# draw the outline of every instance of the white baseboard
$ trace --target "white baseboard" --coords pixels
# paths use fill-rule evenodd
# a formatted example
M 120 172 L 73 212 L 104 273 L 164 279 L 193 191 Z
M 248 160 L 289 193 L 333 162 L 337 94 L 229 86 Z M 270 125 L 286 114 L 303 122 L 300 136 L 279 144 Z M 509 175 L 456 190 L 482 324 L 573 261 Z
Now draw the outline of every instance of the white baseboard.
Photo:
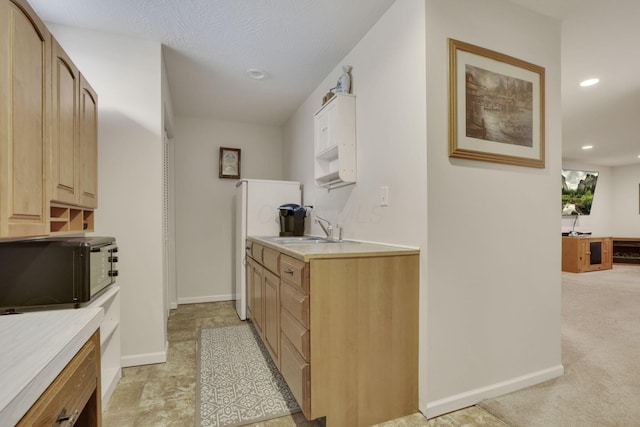
M 102 396 L 102 403 L 103 407 L 106 406 L 118 383 L 121 378 L 121 369 L 118 369 L 116 374 L 110 379 L 105 378 L 101 378 L 102 382 L 103 381 L 111 380 L 107 388 Z
M 121 357 L 121 367 L 128 367 L 144 365 L 161 363 L 165 363 L 167 358 L 167 351 L 168 343 L 169 342 L 165 343 L 165 347 L 164 351 L 160 352 L 153 353 L 139 354 Z
M 224 301 L 235 300 L 235 294 L 230 294 L 228 295 L 215 295 L 211 296 L 191 297 L 186 297 L 178 298 L 178 305 L 183 304 L 203 303 L 210 302 L 217 302 Z
M 427 416 L 427 418 L 432 418 L 447 413 L 477 404 L 483 400 L 499 396 L 519 390 L 564 375 L 564 369 L 562 365 L 553 367 L 480 388 L 431 402 L 427 402 L 426 408 L 420 408 L 421 412 Z

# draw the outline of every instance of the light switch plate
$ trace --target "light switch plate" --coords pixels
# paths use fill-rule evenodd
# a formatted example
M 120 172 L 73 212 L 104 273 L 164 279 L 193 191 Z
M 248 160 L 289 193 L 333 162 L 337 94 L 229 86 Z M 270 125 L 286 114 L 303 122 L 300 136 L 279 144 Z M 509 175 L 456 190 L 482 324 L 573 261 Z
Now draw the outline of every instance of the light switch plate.
M 380 189 L 380 206 L 384 207 L 389 206 L 389 187 L 387 186 L 381 186 Z

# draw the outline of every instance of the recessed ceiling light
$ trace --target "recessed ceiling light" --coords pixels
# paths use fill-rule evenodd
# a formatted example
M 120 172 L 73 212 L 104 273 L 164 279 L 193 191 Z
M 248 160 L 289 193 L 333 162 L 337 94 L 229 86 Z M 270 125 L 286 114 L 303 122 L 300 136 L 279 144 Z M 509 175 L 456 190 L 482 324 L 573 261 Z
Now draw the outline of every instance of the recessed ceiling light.
M 593 146 L 591 145 L 586 145 L 581 147 L 583 148 L 581 149 L 585 150 L 589 150 L 593 148 Z
M 256 69 L 252 68 L 253 69 L 247 69 L 246 73 L 248 77 L 258 80 L 262 79 L 266 76 L 264 71 L 260 69 Z
M 580 86 L 585 87 L 594 85 L 598 83 L 600 79 L 596 78 L 592 78 L 582 81 L 580 84 Z

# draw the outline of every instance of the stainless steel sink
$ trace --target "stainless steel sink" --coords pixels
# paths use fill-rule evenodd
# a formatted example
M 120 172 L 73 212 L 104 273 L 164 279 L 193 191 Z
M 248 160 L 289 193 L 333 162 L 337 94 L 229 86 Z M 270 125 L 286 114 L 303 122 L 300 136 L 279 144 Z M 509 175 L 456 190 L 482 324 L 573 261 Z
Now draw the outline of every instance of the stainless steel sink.
M 287 245 L 288 244 L 310 244 L 333 243 L 341 243 L 341 241 L 327 239 L 327 238 L 312 236 L 284 236 L 282 237 L 265 237 L 264 239 L 275 243 Z

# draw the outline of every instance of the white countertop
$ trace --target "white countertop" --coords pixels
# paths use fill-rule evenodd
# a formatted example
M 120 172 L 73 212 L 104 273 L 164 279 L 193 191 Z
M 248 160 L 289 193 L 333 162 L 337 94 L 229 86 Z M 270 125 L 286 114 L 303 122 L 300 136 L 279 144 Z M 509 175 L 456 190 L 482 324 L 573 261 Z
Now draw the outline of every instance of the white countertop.
M 419 248 L 403 246 L 351 240 L 346 240 L 336 243 L 311 243 L 279 244 L 269 240 L 270 236 L 248 236 L 247 238 L 260 244 L 279 251 L 288 255 L 306 262 L 312 259 L 325 258 L 338 258 L 361 257 L 410 255 L 420 254 Z
M 102 308 L 81 308 L 58 310 L 42 311 L 0 316 L 0 425 L 7 426 L 16 424 L 99 327 L 104 315 Z

